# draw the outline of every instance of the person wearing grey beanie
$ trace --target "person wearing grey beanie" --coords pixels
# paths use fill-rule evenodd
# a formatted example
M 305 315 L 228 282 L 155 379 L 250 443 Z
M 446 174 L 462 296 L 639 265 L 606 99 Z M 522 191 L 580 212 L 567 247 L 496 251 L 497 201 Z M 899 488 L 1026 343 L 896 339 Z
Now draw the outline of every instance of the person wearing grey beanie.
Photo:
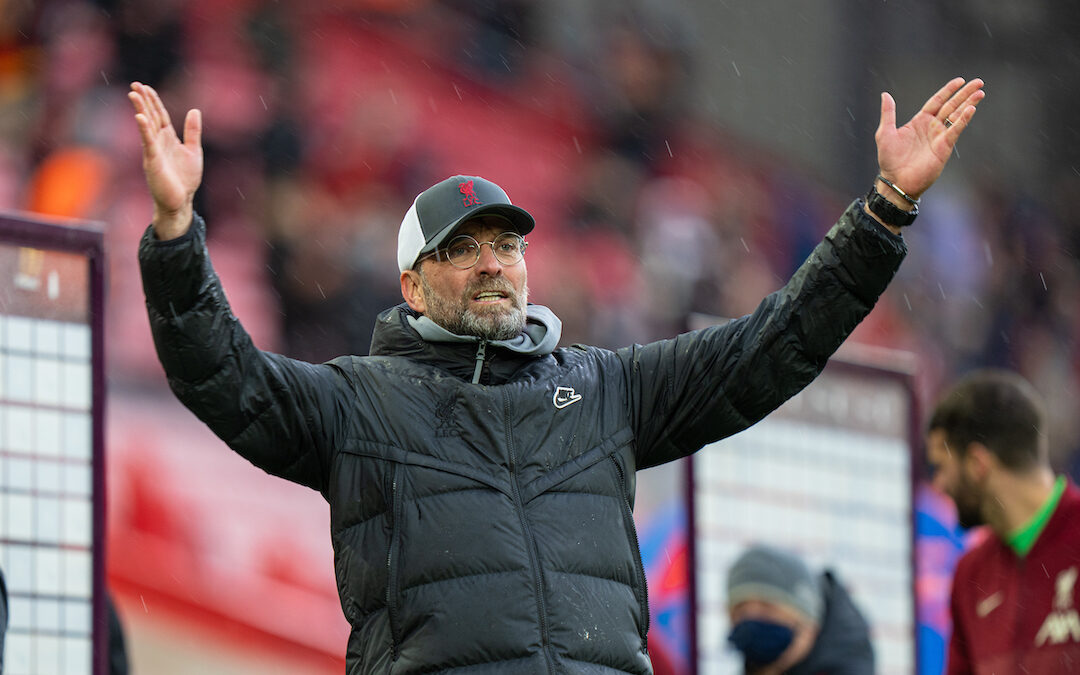
M 867 622 L 831 570 L 814 574 L 803 560 L 789 551 L 766 545 L 755 545 L 744 552 L 729 569 L 727 577 L 727 602 L 732 628 L 727 640 L 744 655 L 746 675 L 865 675 L 874 673 L 874 660 Z

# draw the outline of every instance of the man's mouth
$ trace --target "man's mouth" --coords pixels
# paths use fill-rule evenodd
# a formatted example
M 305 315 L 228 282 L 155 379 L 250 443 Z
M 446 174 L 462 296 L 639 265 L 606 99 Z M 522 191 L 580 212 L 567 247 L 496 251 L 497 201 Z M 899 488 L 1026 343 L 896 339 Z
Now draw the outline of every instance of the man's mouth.
M 474 296 L 473 300 L 482 303 L 491 303 L 500 301 L 508 296 L 505 292 L 497 291 L 483 291 Z

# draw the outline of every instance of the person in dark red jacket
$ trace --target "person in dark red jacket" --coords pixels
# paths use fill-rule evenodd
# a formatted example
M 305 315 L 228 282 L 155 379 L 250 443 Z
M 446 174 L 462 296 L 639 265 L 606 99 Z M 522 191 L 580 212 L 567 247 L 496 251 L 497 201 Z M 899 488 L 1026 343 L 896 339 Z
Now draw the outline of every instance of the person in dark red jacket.
M 928 461 L 935 470 L 934 486 L 953 498 L 961 527 L 987 526 L 987 536 L 960 559 L 954 575 L 951 602 L 953 625 L 946 668 L 949 675 L 1035 673 L 1046 675 L 1080 672 L 1080 532 L 1080 490 L 1063 476 L 1055 477 L 1049 461 L 1044 406 L 1034 388 L 1018 374 L 997 370 L 979 370 L 965 377 L 948 391 L 935 408 L 928 427 Z

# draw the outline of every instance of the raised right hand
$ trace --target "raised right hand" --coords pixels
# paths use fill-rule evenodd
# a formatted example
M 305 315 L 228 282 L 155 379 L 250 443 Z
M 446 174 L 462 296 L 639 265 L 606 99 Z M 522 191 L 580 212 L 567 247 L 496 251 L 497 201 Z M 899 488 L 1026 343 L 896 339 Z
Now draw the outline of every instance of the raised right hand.
M 186 233 L 192 219 L 194 195 L 201 182 L 203 167 L 203 153 L 201 145 L 201 112 L 197 109 L 188 110 L 185 121 L 183 142 L 178 136 L 172 124 L 168 113 L 155 90 L 150 86 L 134 82 L 128 95 L 136 110 L 135 118 L 141 135 L 144 173 L 154 202 L 153 227 L 158 238 L 164 240 L 176 238 Z

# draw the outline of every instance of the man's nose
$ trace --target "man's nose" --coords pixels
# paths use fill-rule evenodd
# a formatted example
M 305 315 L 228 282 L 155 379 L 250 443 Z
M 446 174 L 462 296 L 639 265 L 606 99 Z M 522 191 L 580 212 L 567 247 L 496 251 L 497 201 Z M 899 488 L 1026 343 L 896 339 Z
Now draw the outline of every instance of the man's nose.
M 477 272 L 492 275 L 501 274 L 503 267 L 494 254 L 494 246 L 493 242 L 481 242 L 478 249 L 479 257 L 476 264 Z

